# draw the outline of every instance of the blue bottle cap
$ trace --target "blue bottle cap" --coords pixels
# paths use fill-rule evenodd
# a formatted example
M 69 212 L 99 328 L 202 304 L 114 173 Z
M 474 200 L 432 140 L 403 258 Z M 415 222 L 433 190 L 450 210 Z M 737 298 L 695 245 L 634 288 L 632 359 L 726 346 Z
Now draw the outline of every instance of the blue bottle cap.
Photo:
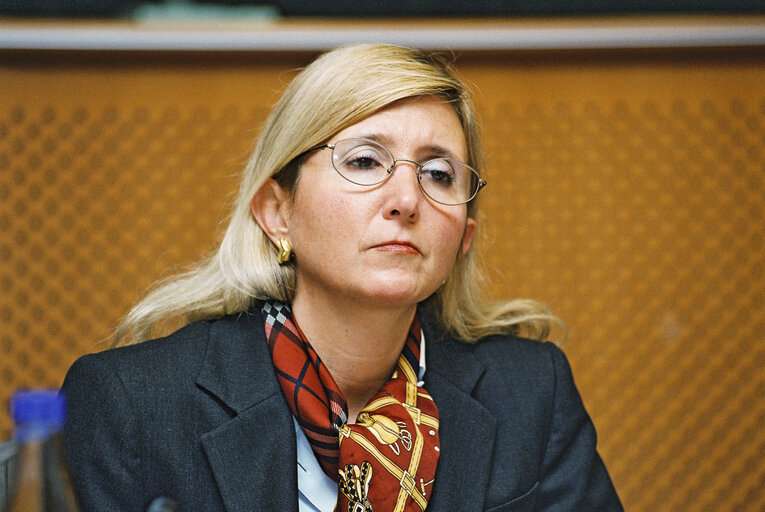
M 12 396 L 11 407 L 12 416 L 16 425 L 35 424 L 44 425 L 55 430 L 59 430 L 63 427 L 66 416 L 66 404 L 65 397 L 53 389 L 44 389 L 40 390 L 26 390 L 17 392 Z

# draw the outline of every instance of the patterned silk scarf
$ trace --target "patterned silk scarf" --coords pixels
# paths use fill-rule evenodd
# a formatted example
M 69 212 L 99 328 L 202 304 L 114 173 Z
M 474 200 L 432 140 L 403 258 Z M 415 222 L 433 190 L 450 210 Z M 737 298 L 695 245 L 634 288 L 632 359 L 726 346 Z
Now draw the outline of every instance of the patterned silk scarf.
M 266 334 L 278 379 L 291 410 L 305 434 L 321 467 L 339 486 L 337 512 L 387 512 L 420 511 L 426 508 L 434 478 L 439 455 L 438 412 L 435 404 L 425 389 L 417 386 L 421 331 L 417 317 L 413 322 L 397 366 L 390 379 L 362 410 L 354 424 L 347 424 L 348 412 L 346 402 L 329 372 L 298 326 L 287 303 L 266 302 L 262 309 Z

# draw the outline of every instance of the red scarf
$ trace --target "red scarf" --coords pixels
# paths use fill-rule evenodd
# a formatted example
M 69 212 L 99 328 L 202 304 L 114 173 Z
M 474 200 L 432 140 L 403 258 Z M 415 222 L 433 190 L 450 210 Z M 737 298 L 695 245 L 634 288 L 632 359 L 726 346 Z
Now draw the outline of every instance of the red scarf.
M 329 372 L 298 326 L 287 304 L 276 302 L 265 302 L 262 309 L 266 334 L 277 376 L 289 406 L 306 436 L 321 467 L 339 486 L 337 512 L 357 512 L 420 511 L 426 508 L 434 478 L 439 455 L 438 412 L 435 404 L 425 389 L 417 386 L 421 332 L 417 317 L 413 322 L 395 371 L 390 379 L 360 412 L 355 424 L 347 424 L 348 410 L 345 400 Z

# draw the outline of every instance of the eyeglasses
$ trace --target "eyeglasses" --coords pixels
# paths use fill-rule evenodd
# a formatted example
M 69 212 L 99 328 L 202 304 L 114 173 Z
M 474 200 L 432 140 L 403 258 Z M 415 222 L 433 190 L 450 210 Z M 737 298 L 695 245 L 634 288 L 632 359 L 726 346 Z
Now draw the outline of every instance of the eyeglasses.
M 437 203 L 448 205 L 457 205 L 464 204 L 472 200 L 486 183 L 473 168 L 457 160 L 450 158 L 437 158 L 421 163 L 406 159 L 395 159 L 388 149 L 374 141 L 362 138 L 347 138 L 334 143 L 316 146 L 306 150 L 303 154 L 317 150 L 332 149 L 332 166 L 347 181 L 362 186 L 373 186 L 383 183 L 392 176 L 397 163 L 406 162 L 415 166 L 419 185 L 424 194 Z

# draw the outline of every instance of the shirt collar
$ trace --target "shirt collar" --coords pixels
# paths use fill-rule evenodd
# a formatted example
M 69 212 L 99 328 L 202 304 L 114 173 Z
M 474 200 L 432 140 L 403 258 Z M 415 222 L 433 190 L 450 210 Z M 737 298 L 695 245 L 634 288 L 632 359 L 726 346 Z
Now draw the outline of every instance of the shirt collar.
M 426 359 L 425 354 L 426 346 L 425 339 L 424 330 L 421 329 L 420 352 L 419 362 L 418 377 L 418 387 L 424 386 L 424 376 L 426 369 Z

